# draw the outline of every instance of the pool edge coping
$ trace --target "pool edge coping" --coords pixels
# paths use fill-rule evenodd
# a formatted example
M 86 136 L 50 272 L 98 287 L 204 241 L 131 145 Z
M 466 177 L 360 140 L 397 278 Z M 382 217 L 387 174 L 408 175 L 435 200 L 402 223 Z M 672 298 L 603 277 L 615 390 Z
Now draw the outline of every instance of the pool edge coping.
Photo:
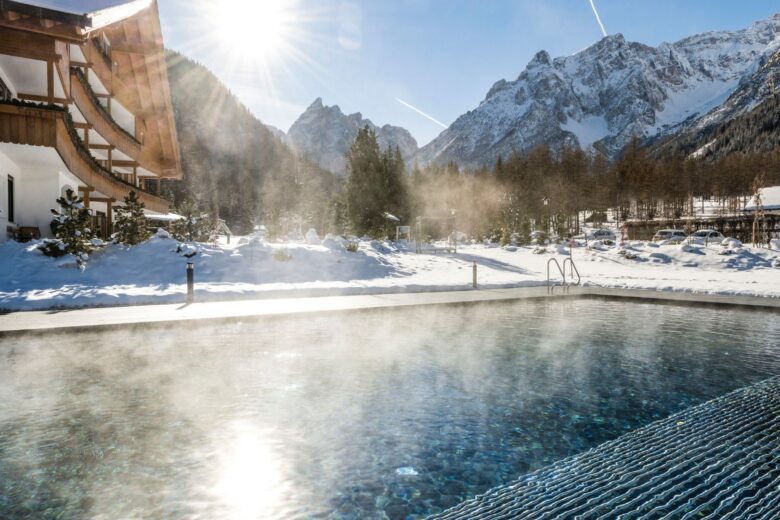
M 780 298 L 749 296 L 705 294 L 691 292 L 612 288 L 592 286 L 553 286 L 551 291 L 545 286 L 532 287 L 401 293 L 391 293 L 219 301 L 187 304 L 183 303 L 49 310 L 21 311 L 0 315 L 0 337 L 28 334 L 46 334 L 66 331 L 77 332 L 119 327 L 160 326 L 194 322 L 237 321 L 247 319 L 279 318 L 404 307 L 472 304 L 529 299 L 564 298 L 593 298 L 624 299 L 680 305 L 709 305 L 752 308 L 780 312 Z

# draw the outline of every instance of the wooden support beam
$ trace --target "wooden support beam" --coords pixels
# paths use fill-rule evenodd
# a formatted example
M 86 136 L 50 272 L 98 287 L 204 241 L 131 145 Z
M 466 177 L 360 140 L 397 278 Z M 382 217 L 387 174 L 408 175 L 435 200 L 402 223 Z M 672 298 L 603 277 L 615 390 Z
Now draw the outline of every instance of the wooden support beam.
M 91 68 L 92 66 L 92 62 L 83 62 L 75 60 L 70 62 L 72 66 L 74 66 L 84 68 Z
M 57 103 L 67 105 L 71 102 L 65 98 L 53 97 L 52 95 L 51 99 L 48 95 L 38 95 L 34 94 L 18 93 L 17 96 L 20 100 L 47 103 Z
M 0 54 L 4 54 L 9 55 L 43 61 L 56 60 L 57 56 L 54 46 L 54 41 L 51 37 L 6 27 L 0 20 L 0 26 L 4 27 L 0 32 Z
M 55 66 L 57 75 L 63 88 L 64 93 L 65 92 L 66 96 L 70 97 L 70 75 L 69 73 L 67 79 L 63 76 L 62 69 L 59 67 Z
M 49 104 L 54 104 L 54 62 L 50 60 L 47 63 L 47 96 Z
M 133 167 L 134 169 L 134 174 L 136 173 L 135 170 L 138 166 L 138 164 L 136 161 L 128 160 L 115 160 L 114 162 L 113 160 L 113 165 L 117 167 Z
M 81 41 L 81 36 L 76 32 L 75 28 L 67 24 L 56 24 L 50 27 L 47 27 L 40 23 L 40 21 L 33 18 L 22 18 L 12 21 L 0 19 L 0 27 L 11 29 L 18 29 L 76 43 Z
M 89 208 L 90 206 L 90 193 L 96 189 L 93 187 L 85 186 L 79 186 L 78 189 L 84 202 L 84 207 Z
M 75 122 L 74 121 L 73 126 L 78 129 L 82 129 L 87 130 L 92 129 L 92 125 L 88 123 L 81 123 Z
M 115 148 L 113 145 L 107 144 L 90 144 L 88 147 L 91 149 L 111 150 Z
M 110 199 L 106 201 L 107 212 L 106 210 L 106 225 L 108 237 L 110 237 L 113 233 L 113 226 L 112 205 L 115 199 Z

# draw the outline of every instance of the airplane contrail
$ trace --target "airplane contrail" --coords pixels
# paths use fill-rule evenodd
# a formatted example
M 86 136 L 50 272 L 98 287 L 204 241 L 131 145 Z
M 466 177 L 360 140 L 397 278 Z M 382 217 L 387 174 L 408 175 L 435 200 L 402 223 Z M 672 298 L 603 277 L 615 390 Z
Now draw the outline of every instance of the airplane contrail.
M 416 112 L 428 119 L 432 121 L 442 127 L 446 129 L 448 126 L 429 115 L 424 112 L 401 99 L 396 97 L 396 101 Z
M 607 33 L 600 19 L 600 17 L 593 0 L 590 0 L 590 4 L 593 11 L 595 15 L 597 21 L 600 27 L 604 37 L 606 37 Z

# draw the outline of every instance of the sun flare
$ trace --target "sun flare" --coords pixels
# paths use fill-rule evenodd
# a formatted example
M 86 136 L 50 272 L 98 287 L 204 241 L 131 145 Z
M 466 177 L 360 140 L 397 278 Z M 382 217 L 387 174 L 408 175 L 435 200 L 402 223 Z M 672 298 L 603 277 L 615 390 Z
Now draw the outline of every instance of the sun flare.
M 213 21 L 218 34 L 218 40 L 221 45 L 228 47 L 229 51 L 246 58 L 268 61 L 281 55 L 289 41 L 295 20 L 292 2 L 283 0 L 224 0 L 213 4 Z

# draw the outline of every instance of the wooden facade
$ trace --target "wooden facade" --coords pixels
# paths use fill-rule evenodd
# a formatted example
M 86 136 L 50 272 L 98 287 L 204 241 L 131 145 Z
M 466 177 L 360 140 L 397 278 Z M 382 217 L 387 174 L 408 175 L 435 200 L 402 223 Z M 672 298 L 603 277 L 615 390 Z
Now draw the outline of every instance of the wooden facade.
M 0 141 L 10 143 L 54 147 L 69 170 L 86 183 L 91 191 L 95 190 L 105 194 L 114 200 L 119 200 L 136 187 L 111 174 L 100 165 L 77 140 L 69 126 L 65 111 L 34 107 L 0 104 Z M 168 212 L 169 201 L 137 189 L 140 200 L 150 209 L 159 212 Z
M 9 63 L 18 68 L 20 63 L 29 63 L 30 70 L 43 71 L 37 80 L 41 86 L 36 92 L 16 88 L 15 99 L 0 101 L 0 142 L 54 148 L 66 167 L 80 182 L 79 190 L 85 197 L 85 204 L 99 202 L 106 220 L 105 229 L 111 230 L 112 206 L 134 189 L 150 211 L 169 212 L 169 203 L 159 196 L 159 179 L 181 179 L 182 171 L 164 56 L 164 50 L 157 6 L 155 0 L 136 0 L 92 13 L 80 15 L 12 1 L 0 0 L 0 56 L 12 57 Z M 19 73 L 19 84 L 28 85 L 31 73 Z M 112 115 L 112 106 L 123 117 L 124 125 Z M 91 192 L 100 195 L 90 199 Z

